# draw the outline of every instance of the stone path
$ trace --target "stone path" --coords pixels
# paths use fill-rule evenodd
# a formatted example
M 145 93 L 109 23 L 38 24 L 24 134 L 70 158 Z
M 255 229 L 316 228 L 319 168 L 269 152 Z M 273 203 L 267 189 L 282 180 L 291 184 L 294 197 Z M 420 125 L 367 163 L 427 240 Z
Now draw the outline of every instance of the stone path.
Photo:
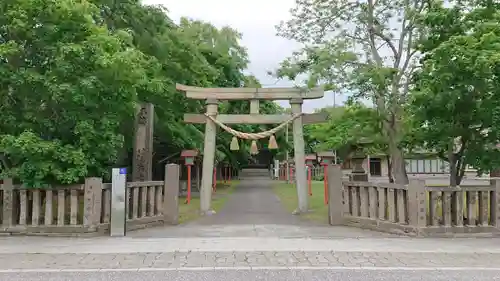
M 317 252 L 321 251 L 336 252 L 380 252 L 403 253 L 407 252 L 420 253 L 441 253 L 474 254 L 479 253 L 500 254 L 500 238 L 487 238 L 481 239 L 471 238 L 452 239 L 444 238 L 440 239 L 432 238 L 411 238 L 407 237 L 387 238 L 376 237 L 370 238 L 346 238 L 328 239 L 304 238 L 247 237 L 173 238 L 100 237 L 96 238 L 71 238 L 15 237 L 0 238 L 0 254 L 45 254 L 98 253 L 102 254 L 117 253 L 183 252 L 262 252 L 266 251 L 283 252 L 295 252 L 300 251 Z
M 449 280 L 472 281 L 499 280 L 500 239 L 424 239 L 403 237 L 395 238 L 317 239 L 302 238 L 298 239 L 272 238 L 128 238 L 101 237 L 84 239 L 28 237 L 2 237 L 0 241 L 0 280 L 119 280 L 126 281 L 149 280 L 191 280 L 224 281 L 239 280 L 243 281 L 262 280 L 338 280 L 379 281 L 415 280 L 444 281 Z
M 297 216 L 291 214 L 284 209 L 278 197 L 273 193 L 272 188 L 273 181 L 266 179 L 242 180 L 229 198 L 224 208 L 214 215 L 204 217 L 184 225 L 154 228 L 131 232 L 126 235 L 133 237 L 277 237 L 298 238 L 302 237 L 319 238 L 362 237 L 395 237 L 397 236 L 382 233 L 347 227 L 335 227 L 306 221 Z
M 81 254 L 0 254 L 0 270 L 31 269 L 125 269 L 170 268 L 174 269 L 193 268 L 227 268 L 231 267 L 258 268 L 287 267 L 291 268 L 360 267 L 388 267 L 441 268 L 459 267 L 478 268 L 498 268 L 498 262 L 500 258 L 500 254 L 419 253 L 341 252 L 330 252 L 326 251 L 312 252 L 308 251 L 278 252 L 273 251 L 253 252 L 184 252 L 130 253 L 99 254 L 95 253 Z

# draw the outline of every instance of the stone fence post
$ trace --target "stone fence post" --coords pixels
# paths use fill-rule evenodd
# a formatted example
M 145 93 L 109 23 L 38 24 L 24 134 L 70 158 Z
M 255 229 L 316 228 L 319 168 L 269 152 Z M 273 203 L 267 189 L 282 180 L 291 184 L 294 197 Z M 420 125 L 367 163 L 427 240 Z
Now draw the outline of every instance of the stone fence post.
M 102 178 L 93 177 L 91 178 L 86 178 L 84 186 L 84 204 L 83 225 L 88 227 L 95 228 L 100 224 L 101 215 L 102 193 L 103 187 Z
M 493 185 L 495 189 L 493 193 L 493 197 L 491 201 L 491 207 L 490 205 L 491 213 L 490 211 L 491 216 L 491 220 L 496 228 L 500 228 L 500 180 L 496 179 L 492 180 L 491 184 Z
M 13 208 L 13 180 L 10 178 L 6 178 L 8 179 L 3 179 L 3 183 L 0 187 L 3 191 L 3 197 L 2 216 L 3 214 L 2 223 L 2 228 L 6 229 L 7 228 L 11 227 L 13 224 L 14 209 Z
M 409 222 L 410 225 L 418 229 L 426 227 L 426 193 L 426 189 L 425 180 L 411 180 L 408 186 L 407 195 L 408 204 Z
M 328 189 L 328 207 L 329 225 L 343 225 L 343 195 L 342 176 L 342 172 L 340 166 L 331 164 L 327 167 Z
M 167 164 L 165 167 L 165 173 L 163 193 L 163 211 L 164 221 L 171 224 L 178 224 L 179 220 L 179 210 L 178 212 L 179 205 L 178 201 L 180 180 L 179 179 L 180 173 L 180 169 L 179 165 L 175 164 Z

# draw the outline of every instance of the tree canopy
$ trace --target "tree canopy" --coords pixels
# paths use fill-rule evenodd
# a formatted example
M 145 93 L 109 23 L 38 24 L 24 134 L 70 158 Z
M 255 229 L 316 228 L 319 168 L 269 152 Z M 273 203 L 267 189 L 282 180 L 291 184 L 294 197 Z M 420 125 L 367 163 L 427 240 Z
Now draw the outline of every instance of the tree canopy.
M 395 182 L 407 183 L 403 153 L 423 148 L 450 162 L 451 185 L 459 184 L 468 165 L 473 166 L 483 173 L 500 167 L 499 153 L 500 131 L 498 126 L 499 92 L 500 5 L 492 0 L 444 1 L 327 1 L 299 0 L 291 11 L 291 19 L 281 24 L 277 29 L 281 36 L 300 42 L 304 47 L 282 63 L 274 75 L 295 79 L 301 74 L 306 74 L 306 81 L 296 81 L 311 87 L 320 84 L 328 90 L 347 92 L 354 99 L 367 98 L 373 102 L 373 108 L 364 108 L 358 104 L 347 104 L 339 118 L 331 118 L 327 124 L 310 126 L 309 132 L 320 149 L 337 149 L 366 137 L 370 139 L 369 149 L 377 149 L 389 155 Z
M 297 0 L 295 8 L 291 10 L 291 19 L 281 24 L 278 29 L 279 35 L 302 43 L 305 47 L 284 61 L 275 74 L 280 77 L 287 77 L 294 80 L 301 74 L 307 74 L 307 79 L 303 83 L 310 87 L 321 84 L 328 90 L 345 91 L 356 97 L 362 97 L 372 100 L 381 119 L 382 131 L 387 137 L 389 153 L 396 182 L 401 183 L 408 183 L 401 144 L 404 135 L 403 128 L 404 109 L 409 93 L 410 79 L 414 70 L 417 57 L 416 43 L 422 34 L 416 25 L 419 14 L 428 8 L 429 1 L 420 0 L 416 1 L 394 0 L 343 1 L 331 0 L 322 1 L 308 0 Z
M 443 3 L 436 2 L 428 12 L 421 19 L 421 23 L 429 35 L 418 47 L 425 56 L 422 59 L 422 67 L 415 75 L 415 85 L 410 106 L 418 143 L 423 147 L 436 152 L 442 158 L 450 163 L 451 180 L 450 184 L 454 186 L 460 184 L 467 165 L 475 166 L 480 172 L 489 171 L 500 166 L 500 153 L 497 147 L 500 139 L 500 85 L 500 5 L 494 5 L 492 1 L 481 1 L 477 4 L 472 2 L 458 3 L 450 7 L 445 7 Z
M 230 27 L 218 28 L 209 23 L 184 18 L 174 24 L 164 6 L 145 6 L 138 0 L 115 1 L 103 0 L 12 0 L 0 6 L 0 162 L 2 176 L 12 177 L 30 186 L 45 184 L 77 182 L 88 176 L 107 176 L 111 167 L 130 166 L 133 145 L 134 121 L 137 105 L 146 102 L 155 104 L 154 161 L 158 168 L 185 149 L 202 149 L 204 126 L 183 123 L 183 114 L 205 112 L 204 102 L 188 99 L 174 88 L 176 83 L 205 87 L 259 87 L 259 80 L 244 73 L 249 61 L 247 51 L 239 42 L 242 35 Z M 325 1 L 299 0 L 290 20 L 279 25 L 279 35 L 301 42 L 304 47 L 282 63 L 275 75 L 294 80 L 304 73 L 307 79 L 301 83 L 310 87 L 320 84 L 327 90 L 349 92 L 354 99 L 342 107 L 321 109 L 329 114 L 328 123 L 305 126 L 306 153 L 334 149 L 341 150 L 368 138 L 368 151 L 388 153 L 395 182 L 407 183 L 403 153 L 417 147 L 432 151 L 451 164 L 452 185 L 458 185 L 468 164 L 485 172 L 500 167 L 500 109 L 500 4 L 490 0 L 450 1 L 446 5 L 441 1 Z M 217 134 L 217 160 L 239 165 L 249 160 L 248 143 L 240 141 L 241 151 L 229 152 L 230 134 Z M 249 101 L 224 101 L 218 106 L 221 113 L 249 113 Z M 262 101 L 261 113 L 270 114 L 284 111 L 275 102 Z M 234 125 L 235 130 L 250 132 L 267 130 L 269 125 Z M 281 153 L 290 148 L 284 137 L 285 131 L 276 135 Z M 364 106 L 357 98 L 372 100 L 374 107 Z
M 73 0 L 12 0 L 0 6 L 0 107 L 0 155 L 2 175 L 12 177 L 28 185 L 34 186 L 45 183 L 69 183 L 76 182 L 87 176 L 106 176 L 113 166 L 130 166 L 134 127 L 135 110 L 140 102 L 152 102 L 155 106 L 154 159 L 157 163 L 185 149 L 202 148 L 203 136 L 202 127 L 183 123 L 183 114 L 203 112 L 205 108 L 201 101 L 188 99 L 175 90 L 175 83 L 207 87 L 236 87 L 259 84 L 255 77 L 247 77 L 243 72 L 248 63 L 247 50 L 238 43 L 242 35 L 229 27 L 217 28 L 205 22 L 182 19 L 178 25 L 168 18 L 166 9 L 161 6 L 144 6 L 137 0 L 118 1 L 98 0 L 79 1 Z M 218 158 L 237 163 L 246 161 L 246 150 L 234 153 L 228 151 L 230 139 L 229 134 L 218 134 Z M 238 113 L 248 109 L 248 102 L 229 102 L 221 106 L 221 111 Z M 270 101 L 262 106 L 264 112 L 276 112 L 280 108 Z M 246 126 L 236 128 L 247 131 L 260 130 L 260 126 Z

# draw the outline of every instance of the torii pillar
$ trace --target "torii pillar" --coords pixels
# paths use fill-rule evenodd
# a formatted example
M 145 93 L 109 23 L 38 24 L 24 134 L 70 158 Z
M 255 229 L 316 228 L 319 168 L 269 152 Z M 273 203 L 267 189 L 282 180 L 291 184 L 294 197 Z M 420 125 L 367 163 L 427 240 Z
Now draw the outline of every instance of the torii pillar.
M 303 122 L 302 116 L 297 118 L 293 121 L 293 132 L 294 154 L 295 165 L 296 169 L 295 173 L 296 184 L 298 199 L 298 208 L 293 212 L 296 214 L 304 213 L 308 211 L 308 192 L 306 175 L 305 164 L 305 149 L 303 131 Z M 291 99 L 290 101 L 291 109 L 293 114 L 302 114 L 302 106 L 303 100 L 299 98 L 297 99 Z
M 212 193 L 214 163 L 215 159 L 216 141 L 216 130 L 217 132 L 216 124 L 211 120 L 207 118 L 205 129 L 204 150 L 203 154 L 202 175 L 202 179 L 200 191 L 200 210 L 203 215 L 210 215 L 215 213 L 211 207 Z M 207 114 L 216 117 L 218 110 L 218 99 L 206 99 L 207 109 Z

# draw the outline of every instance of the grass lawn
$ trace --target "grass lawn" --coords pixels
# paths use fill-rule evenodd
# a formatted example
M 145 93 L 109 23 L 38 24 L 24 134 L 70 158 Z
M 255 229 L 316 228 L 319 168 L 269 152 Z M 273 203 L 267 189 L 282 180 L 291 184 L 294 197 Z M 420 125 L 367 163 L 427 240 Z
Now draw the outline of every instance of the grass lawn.
M 324 185 L 322 181 L 312 181 L 312 196 L 309 196 L 309 207 L 311 211 L 310 213 L 300 215 L 305 219 L 317 222 L 324 223 L 328 223 L 328 205 L 324 205 Z M 275 184 L 273 188 L 275 193 L 280 199 L 283 205 L 289 212 L 293 212 L 298 206 L 297 201 L 297 192 L 294 184 L 289 184 L 282 182 Z
M 309 204 L 311 212 L 300 216 L 309 220 L 324 223 L 328 223 L 328 206 L 324 204 L 324 186 L 322 181 L 312 181 L 312 196 L 309 197 Z M 280 199 L 283 205 L 289 212 L 293 212 L 297 207 L 297 192 L 294 184 L 289 184 L 282 182 L 278 182 L 273 188 L 274 191 Z M 440 218 L 442 218 L 442 201 L 438 200 L 435 207 L 436 215 Z M 479 201 L 477 198 L 475 205 L 473 207 L 477 218 L 479 215 Z M 466 195 L 464 191 L 464 216 L 467 216 Z M 489 220 L 491 207 L 490 204 L 490 200 L 487 200 L 488 210 L 487 216 Z M 430 216 L 429 204 L 427 204 L 427 216 Z M 429 203 L 430 193 L 426 191 L 427 198 Z
M 200 215 L 200 197 L 192 197 L 189 205 L 185 203 L 187 197 L 179 197 L 179 223 L 183 223 L 197 219 Z M 216 192 L 212 196 L 212 208 L 217 212 L 224 206 L 230 194 L 234 189 L 234 187 L 240 182 L 236 180 L 232 180 L 231 183 L 225 183 L 222 181 L 217 181 L 217 187 Z

